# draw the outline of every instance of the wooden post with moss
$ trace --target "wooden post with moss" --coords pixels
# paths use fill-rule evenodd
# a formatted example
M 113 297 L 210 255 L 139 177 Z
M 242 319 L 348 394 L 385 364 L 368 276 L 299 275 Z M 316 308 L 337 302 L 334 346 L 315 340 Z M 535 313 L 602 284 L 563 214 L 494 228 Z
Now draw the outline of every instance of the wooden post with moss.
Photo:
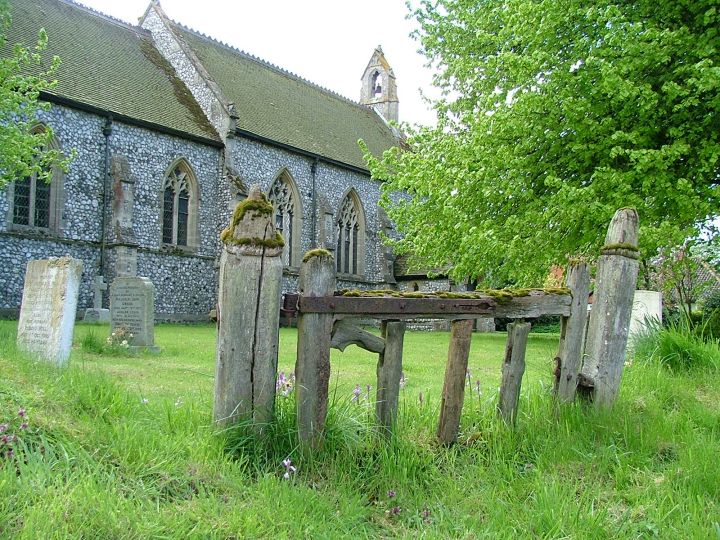
M 580 261 L 574 261 L 568 265 L 566 283 L 572 294 L 572 302 L 570 308 L 570 316 L 561 318 L 561 332 L 559 350 L 556 358 L 554 391 L 557 399 L 562 402 L 572 402 L 575 397 L 580 369 L 582 365 L 585 335 L 587 323 L 587 310 L 590 281 L 587 263 Z
M 525 369 L 525 356 L 529 332 L 531 327 L 530 323 L 519 321 L 508 325 L 505 355 L 502 370 L 502 379 L 499 393 L 498 410 L 501 417 L 509 424 L 515 424 L 519 402 L 522 379 Z
M 330 371 L 330 355 L 333 315 L 324 313 L 301 313 L 298 318 L 297 329 L 297 352 L 295 372 L 296 378 L 295 391 L 296 395 L 298 435 L 301 442 L 316 447 L 321 443 L 327 409 Z M 335 289 L 335 262 L 330 252 L 322 249 L 315 249 L 306 253 L 301 264 L 299 283 L 299 295 L 306 297 L 331 296 Z
M 402 360 L 404 336 L 406 324 L 404 321 L 383 321 L 381 325 L 381 334 L 385 342 L 383 351 L 379 355 L 377 370 L 376 418 L 382 434 L 391 434 L 396 422 L 402 370 Z
M 639 221 L 637 211 L 631 208 L 624 208 L 616 212 L 609 226 L 601 256 L 598 261 L 595 291 L 588 329 L 588 334 L 585 349 L 585 360 L 581 374 L 582 389 L 589 395 L 598 408 L 611 407 L 618 394 L 625 358 L 633 302 L 638 272 L 638 239 Z
M 446 444 L 455 443 L 458 433 L 464 398 L 465 384 L 474 320 L 470 319 L 451 321 L 451 339 L 448 354 L 443 390 L 441 400 L 440 416 L 437 435 L 441 443 Z
M 275 229 L 272 218 L 273 208 L 257 186 L 253 186 L 247 199 L 237 205 L 229 225 L 220 235 L 223 246 L 220 265 L 217 317 L 218 325 L 214 406 L 214 421 L 220 425 L 227 426 L 242 420 L 251 420 L 260 427 L 271 420 L 274 406 L 278 351 L 280 298 L 283 263 L 281 255 L 284 243 L 282 237 Z

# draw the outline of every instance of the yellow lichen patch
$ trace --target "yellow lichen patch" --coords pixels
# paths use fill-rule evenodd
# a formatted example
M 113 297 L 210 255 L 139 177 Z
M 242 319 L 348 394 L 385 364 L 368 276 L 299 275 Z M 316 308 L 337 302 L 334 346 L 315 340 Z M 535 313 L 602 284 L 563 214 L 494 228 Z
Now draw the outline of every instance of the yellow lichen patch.
M 327 257 L 332 258 L 332 253 L 326 249 L 319 248 L 313 249 L 306 252 L 303 258 L 303 263 L 308 262 L 311 258 L 316 257 Z

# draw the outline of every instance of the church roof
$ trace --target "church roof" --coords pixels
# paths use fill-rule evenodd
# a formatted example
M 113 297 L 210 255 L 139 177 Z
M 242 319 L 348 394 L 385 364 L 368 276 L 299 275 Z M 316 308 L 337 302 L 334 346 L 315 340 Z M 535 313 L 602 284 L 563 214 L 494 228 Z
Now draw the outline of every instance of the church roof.
M 13 44 L 20 42 L 29 47 L 36 45 L 39 28 L 45 28 L 48 36 L 48 47 L 44 57 L 49 61 L 52 55 L 60 56 L 62 63 L 56 75 L 58 83 L 51 94 L 111 112 L 118 116 L 138 120 L 205 139 L 219 141 L 219 137 L 186 87 L 176 75 L 172 67 L 155 49 L 150 33 L 73 3 L 55 0 L 12 0 L 11 5 L 12 24 L 7 33 L 7 42 L 3 49 L 5 56 Z
M 173 31 L 183 39 L 196 55 L 203 66 L 228 100 L 234 102 L 238 115 L 237 127 L 241 130 L 286 145 L 363 169 L 367 168 L 357 141 L 363 139 L 372 153 L 378 156 L 385 150 L 398 143 L 389 126 L 374 110 L 352 101 L 241 51 L 207 37 L 176 23 L 171 23 Z

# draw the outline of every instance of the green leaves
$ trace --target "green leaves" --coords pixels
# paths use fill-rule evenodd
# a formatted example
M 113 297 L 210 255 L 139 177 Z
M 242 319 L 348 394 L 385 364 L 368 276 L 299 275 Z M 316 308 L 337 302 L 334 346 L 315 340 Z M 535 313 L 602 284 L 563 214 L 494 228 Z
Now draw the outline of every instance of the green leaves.
M 34 47 L 30 49 L 20 44 L 14 44 L 10 55 L 0 58 L 0 187 L 19 178 L 35 175 L 42 179 L 47 179 L 51 172 L 53 166 L 66 167 L 68 162 L 58 150 L 49 147 L 53 137 L 52 129 L 45 126 L 37 130 L 37 112 L 48 108 L 50 104 L 38 102 L 40 92 L 52 89 L 56 85 L 52 79 L 60 63 L 58 58 L 54 57 L 48 61 L 42 54 L 46 47 L 48 38 L 47 34 L 41 29 L 38 35 L 38 40 Z M 0 0 L 0 45 L 6 50 L 4 34 L 10 24 L 7 1 Z
M 608 2 L 506 0 L 442 0 L 421 3 L 413 13 L 419 24 L 417 36 L 437 73 L 434 81 L 446 92 L 446 100 L 436 106 L 440 118 L 438 128 L 408 128 L 408 152 L 390 151 L 381 161 L 369 160 L 374 176 L 383 179 L 387 195 L 405 189 L 412 197 L 385 197 L 385 205 L 404 237 L 397 242 L 397 250 L 420 253 L 433 265 L 453 263 L 455 277 L 494 280 L 493 286 L 509 282 L 540 285 L 552 264 L 564 264 L 567 255 L 596 256 L 608 223 L 617 207 L 634 206 L 640 212 L 642 253 L 647 259 L 661 246 L 679 244 L 718 209 L 720 102 L 720 39 L 716 30 L 717 17 L 712 0 L 688 3 L 642 1 L 624 4 Z

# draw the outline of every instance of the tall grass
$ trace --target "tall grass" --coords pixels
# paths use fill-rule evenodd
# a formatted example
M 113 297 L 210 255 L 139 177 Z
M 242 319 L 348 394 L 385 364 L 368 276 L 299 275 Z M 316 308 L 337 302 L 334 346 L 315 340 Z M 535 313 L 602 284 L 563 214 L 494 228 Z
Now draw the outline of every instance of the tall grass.
M 146 377 L 142 388 L 173 383 L 163 371 L 175 366 L 161 357 L 75 359 L 84 352 L 76 348 L 70 369 L 61 371 L 30 361 L 13 348 L 14 335 L 0 327 L 0 424 L 15 417 L 20 408 L 27 410 L 29 427 L 13 460 L 0 458 L 0 537 L 35 538 L 391 538 L 716 538 L 720 508 L 720 407 L 720 373 L 699 363 L 690 372 L 666 369 L 659 361 L 635 362 L 626 368 L 620 400 L 612 412 L 596 413 L 580 406 L 556 407 L 542 378 L 545 360 L 532 358 L 522 393 L 517 429 L 510 429 L 495 414 L 496 393 L 480 368 L 475 368 L 483 382 L 481 394 L 468 388 L 458 444 L 447 449 L 435 441 L 439 402 L 437 387 L 423 388 L 423 401 L 410 386 L 402 393 L 396 433 L 387 440 L 374 429 L 372 394 L 352 403 L 349 391 L 359 374 L 334 382 L 324 447 L 315 452 L 302 452 L 296 443 L 294 398 L 278 396 L 275 420 L 259 432 L 247 424 L 220 431 L 213 429 L 208 397 L 185 392 L 179 401 L 173 388 L 146 394 L 132 377 Z M 410 332 L 406 370 L 414 383 L 432 369 L 441 384 L 441 369 L 429 364 L 426 348 L 415 346 Z M 185 357 L 182 375 L 205 385 L 206 360 Z M 197 350 L 212 352 L 213 330 L 209 329 L 197 332 Z M 480 336 L 492 353 L 502 357 L 502 340 Z M 282 461 L 289 458 L 297 469 L 285 480 Z M 159 336 L 180 331 L 160 327 Z
M 635 358 L 641 361 L 647 361 L 656 362 L 673 370 L 716 369 L 720 368 L 720 342 L 716 339 L 703 339 L 703 332 L 693 327 L 692 323 L 684 318 L 665 326 L 656 321 L 648 321 L 644 328 L 633 340 L 633 349 Z

